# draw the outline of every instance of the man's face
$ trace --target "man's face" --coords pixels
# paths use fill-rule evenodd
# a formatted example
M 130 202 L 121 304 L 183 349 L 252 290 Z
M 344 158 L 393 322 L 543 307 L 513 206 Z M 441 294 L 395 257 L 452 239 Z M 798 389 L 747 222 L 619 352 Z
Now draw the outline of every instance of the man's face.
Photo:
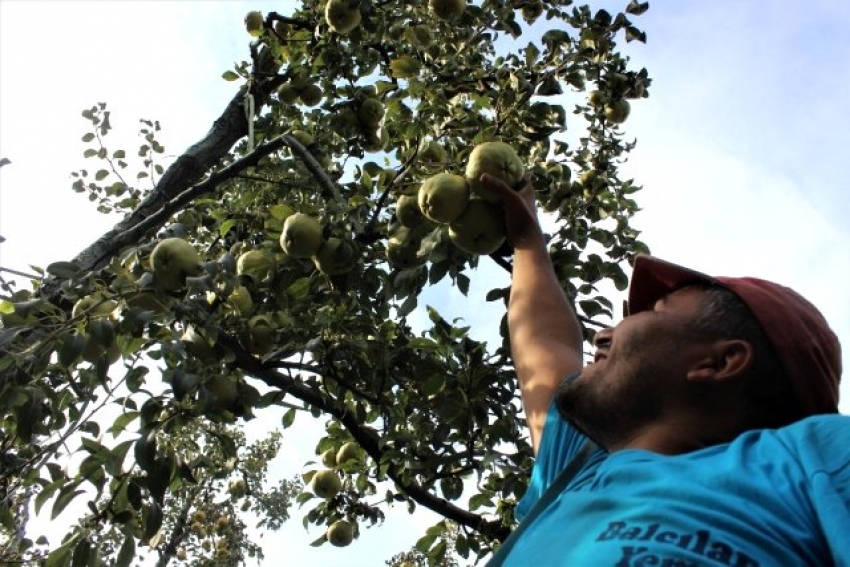
M 689 287 L 677 291 L 658 301 L 653 310 L 639 313 L 627 317 L 615 327 L 597 332 L 595 360 L 586 366 L 577 378 L 563 383 L 556 394 L 558 408 L 562 415 L 593 439 L 610 450 L 625 444 L 644 427 L 662 418 L 668 410 L 682 401 L 687 383 L 685 376 L 691 365 L 703 353 L 707 341 L 694 330 L 693 323 L 700 313 L 703 291 L 697 288 Z

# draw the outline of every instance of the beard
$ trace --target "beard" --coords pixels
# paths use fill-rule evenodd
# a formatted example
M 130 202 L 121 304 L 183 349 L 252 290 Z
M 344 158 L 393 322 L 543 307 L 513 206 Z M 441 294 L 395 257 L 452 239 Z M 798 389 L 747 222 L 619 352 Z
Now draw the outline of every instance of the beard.
M 655 381 L 658 375 L 654 366 L 646 366 L 638 372 L 620 372 L 607 364 L 603 367 L 595 365 L 588 367 L 577 376 L 563 381 L 556 390 L 555 401 L 560 415 L 585 435 L 601 446 L 609 450 L 622 447 L 644 427 L 660 418 L 662 414 L 662 396 Z

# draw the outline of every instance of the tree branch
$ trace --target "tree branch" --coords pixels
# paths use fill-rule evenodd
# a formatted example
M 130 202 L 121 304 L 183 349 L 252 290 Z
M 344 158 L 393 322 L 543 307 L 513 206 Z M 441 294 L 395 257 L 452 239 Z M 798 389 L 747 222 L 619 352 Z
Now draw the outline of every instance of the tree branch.
M 376 433 L 359 422 L 355 416 L 311 388 L 266 366 L 259 360 L 245 351 L 236 340 L 222 333 L 218 340 L 235 354 L 234 364 L 250 375 L 273 387 L 277 388 L 339 420 L 368 455 L 377 462 L 381 462 L 383 455 Z M 395 467 L 390 467 L 386 475 L 414 501 L 458 523 L 479 531 L 487 536 L 502 540 L 508 535 L 509 529 L 498 520 L 490 521 L 481 516 L 459 507 L 435 495 L 420 485 L 404 481 Z

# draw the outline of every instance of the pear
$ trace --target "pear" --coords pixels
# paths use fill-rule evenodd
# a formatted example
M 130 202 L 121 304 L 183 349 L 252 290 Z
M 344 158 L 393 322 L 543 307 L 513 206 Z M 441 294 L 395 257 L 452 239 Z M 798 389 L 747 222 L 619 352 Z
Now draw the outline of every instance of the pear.
M 273 345 L 276 326 L 271 316 L 263 314 L 249 318 L 248 323 L 250 348 L 252 352 L 260 354 L 267 352 Z
M 360 0 L 328 0 L 325 11 L 325 16 L 326 22 L 331 30 L 339 34 L 344 35 L 349 33 L 359 26 L 361 21 L 360 4 Z
M 347 442 L 341 446 L 336 455 L 336 460 L 337 466 L 342 465 L 352 460 L 360 460 L 360 450 L 358 444 L 354 442 Z
M 314 264 L 319 271 L 327 275 L 340 275 L 348 272 L 352 270 L 356 262 L 354 246 L 349 242 L 336 237 L 331 237 L 323 244 L 317 253 L 313 258 Z
M 432 140 L 424 144 L 419 155 L 420 159 L 424 162 L 432 164 L 441 164 L 445 162 L 447 158 L 447 151 L 437 142 Z
M 360 123 L 367 127 L 376 128 L 379 124 L 384 115 L 385 111 L 384 107 L 380 100 L 373 98 L 365 98 L 361 103 L 357 116 Z
M 603 106 L 606 102 L 607 98 L 603 92 L 598 90 L 593 90 L 588 96 L 588 105 L 595 107 L 599 107 Z
M 310 482 L 310 488 L 313 493 L 320 498 L 327 499 L 333 498 L 341 490 L 342 486 L 341 480 L 336 472 L 329 469 L 316 471 Z
M 280 101 L 289 104 L 294 103 L 299 97 L 299 89 L 294 85 L 290 83 L 282 83 L 277 89 L 277 95 Z
M 387 244 L 387 260 L 395 267 L 403 270 L 414 268 L 422 265 L 426 263 L 427 257 L 419 255 L 419 250 L 421 246 L 421 239 L 422 233 L 421 228 L 411 229 L 402 225 L 397 228 L 389 237 Z
M 320 457 L 323 465 L 329 468 L 334 468 L 337 466 L 336 453 L 338 452 L 333 449 L 328 449 L 322 453 Z
M 505 240 L 506 230 L 503 213 L 498 206 L 481 199 L 471 199 L 462 215 L 454 222 L 450 224 L 448 233 L 451 240 L 457 247 L 471 254 L 491 254 L 497 250 Z
M 429 5 L 432 12 L 438 17 L 444 20 L 452 19 L 461 14 L 466 7 L 466 0 L 429 0 Z
M 368 152 L 378 152 L 384 149 L 389 140 L 389 136 L 385 128 L 380 128 L 374 132 L 369 132 L 365 137 L 365 142 L 363 146 L 363 149 Z
M 258 37 L 262 35 L 264 22 L 262 13 L 259 11 L 251 11 L 244 17 L 244 22 L 247 32 L 253 37 Z
M 317 105 L 323 99 L 323 93 L 321 88 L 317 85 L 313 84 L 309 84 L 300 91 L 299 95 L 303 104 L 310 107 Z
M 630 103 L 626 100 L 617 100 L 605 106 L 604 112 L 606 119 L 610 122 L 617 124 L 623 123 L 628 117 L 630 113 Z
M 401 194 L 396 200 L 396 216 L 401 224 L 408 228 L 415 228 L 423 223 L 425 219 L 424 215 L 419 207 L 417 195 L 407 195 Z
M 353 540 L 353 527 L 351 523 L 343 520 L 338 520 L 329 527 L 326 533 L 326 537 L 331 544 L 337 547 L 344 547 L 349 545 Z
M 482 174 L 487 173 L 501 180 L 511 187 L 516 188 L 521 184 L 525 173 L 524 164 L 512 147 L 506 143 L 498 141 L 492 141 L 477 145 L 472 151 L 469 157 L 465 174 L 470 184 L 472 192 L 477 196 L 491 202 L 499 202 L 499 197 L 481 184 L 480 179 Z
M 261 282 L 271 278 L 275 270 L 275 259 L 270 253 L 264 250 L 250 250 L 240 255 L 237 261 L 237 274 L 249 277 L 256 282 Z
M 150 257 L 150 264 L 156 276 L 157 281 L 165 290 L 179 290 L 185 283 L 186 277 L 192 277 L 200 275 L 203 271 L 200 255 L 194 247 L 184 239 L 174 237 L 164 239 L 157 244 Z
M 285 253 L 294 258 L 309 258 L 317 253 L 323 244 L 323 227 L 315 217 L 302 213 L 296 213 L 286 218 L 280 239 L 280 244 Z
M 418 200 L 419 208 L 425 216 L 432 221 L 444 224 L 453 222 L 463 213 L 469 201 L 470 195 L 470 188 L 465 177 L 449 173 L 439 173 L 427 179 L 418 192 Z
M 253 299 L 248 289 L 244 286 L 237 286 L 227 298 L 226 303 L 231 310 L 239 315 L 247 315 L 253 308 Z
M 204 384 L 204 390 L 207 395 L 207 402 L 206 409 L 209 411 L 233 411 L 235 405 L 239 397 L 237 381 L 233 377 L 224 375 L 217 375 L 208 380 Z

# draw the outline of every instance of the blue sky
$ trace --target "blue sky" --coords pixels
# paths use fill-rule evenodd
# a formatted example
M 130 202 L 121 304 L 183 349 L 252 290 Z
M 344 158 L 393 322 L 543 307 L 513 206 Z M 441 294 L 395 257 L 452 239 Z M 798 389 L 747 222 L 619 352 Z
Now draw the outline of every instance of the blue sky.
M 624 169 L 646 188 L 637 197 L 644 209 L 634 221 L 656 255 L 716 275 L 755 275 L 793 286 L 819 306 L 846 346 L 850 340 L 850 222 L 846 166 L 850 156 L 850 107 L 845 100 L 850 89 L 850 5 L 838 0 L 798 4 L 792 11 L 785 2 L 682 2 L 658 1 L 636 22 L 648 32 L 648 45 L 628 48 L 635 64 L 647 67 L 653 80 L 650 98 L 636 103 L 625 128 L 639 143 Z M 97 101 L 108 102 L 114 128 L 110 148 L 135 148 L 138 118 L 158 119 L 164 128 L 161 141 L 171 159 L 204 134 L 232 95 L 234 86 L 219 79 L 222 72 L 246 57 L 248 40 L 241 18 L 250 9 L 285 11 L 286 2 L 101 2 L 0 0 L 0 154 L 13 162 L 0 170 L 0 233 L 8 240 L 0 246 L 0 266 L 19 269 L 69 258 L 113 224 L 70 188 L 69 172 L 85 166 L 80 139 L 86 125 L 79 112 Z M 387 527 L 369 531 L 347 550 L 307 547 L 319 533 L 303 531 L 297 509 L 291 522 L 280 534 L 268 534 L 263 542 L 271 564 L 285 553 L 288 560 L 315 565 L 374 566 L 410 545 L 435 518 L 399 510 Z M 464 317 L 477 338 L 492 338 L 502 313 L 495 303 L 482 308 L 484 292 L 507 281 L 504 273 L 485 260 L 468 299 L 445 286 L 423 297 L 448 316 Z M 318 435 L 313 424 L 299 424 L 299 444 L 286 443 L 275 471 L 286 477 L 300 470 Z M 850 414 L 850 386 L 844 383 L 841 409 Z M 252 422 L 256 433 L 279 422 L 271 419 Z M 610 8 L 623 8 L 624 2 L 603 2 Z M 845 346 L 844 364 L 847 368 L 850 347 Z

